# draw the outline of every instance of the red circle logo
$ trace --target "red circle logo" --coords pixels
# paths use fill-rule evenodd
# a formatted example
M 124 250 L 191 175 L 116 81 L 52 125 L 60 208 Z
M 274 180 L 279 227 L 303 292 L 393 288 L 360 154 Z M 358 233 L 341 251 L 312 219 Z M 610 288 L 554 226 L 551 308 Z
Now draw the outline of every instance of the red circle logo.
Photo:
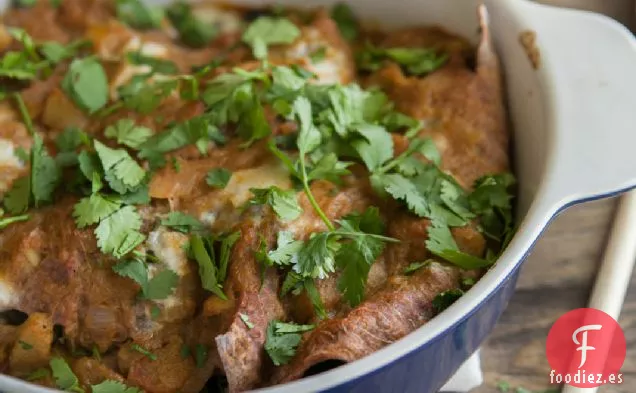
M 595 387 L 608 383 L 622 383 L 622 375 L 620 371 L 626 356 L 626 343 L 624 334 L 619 324 L 609 315 L 599 310 L 591 308 L 580 308 L 569 312 L 560 317 L 553 325 L 549 332 L 546 343 L 546 355 L 551 368 L 550 378 L 552 383 L 564 383 L 581 388 Z

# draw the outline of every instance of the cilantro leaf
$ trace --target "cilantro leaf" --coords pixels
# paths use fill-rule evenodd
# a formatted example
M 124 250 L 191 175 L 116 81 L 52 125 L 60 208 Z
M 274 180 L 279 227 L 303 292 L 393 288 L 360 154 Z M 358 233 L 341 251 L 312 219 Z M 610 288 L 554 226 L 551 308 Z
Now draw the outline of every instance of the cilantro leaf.
M 13 0 L 11 3 L 12 7 L 27 8 L 34 6 L 37 2 L 37 0 Z
M 293 112 L 298 119 L 300 124 L 300 128 L 297 141 L 297 145 L 301 155 L 302 156 L 312 151 L 320 145 L 321 141 L 321 136 L 319 131 L 313 123 L 311 102 L 306 97 L 300 96 L 293 102 Z
M 279 321 L 273 320 L 269 322 L 266 333 L 266 339 L 264 347 L 269 356 L 275 365 L 278 366 L 288 363 L 295 354 L 297 346 L 299 345 L 302 336 L 297 333 L 280 333 L 276 332 L 276 326 Z
M 120 87 L 119 92 L 120 97 L 125 107 L 143 114 L 149 114 L 155 110 L 163 101 L 167 97 L 171 94 L 178 88 L 179 84 L 178 80 L 172 79 L 144 83 L 140 82 L 133 84 L 136 80 L 133 80 L 126 85 Z
M 78 228 L 82 228 L 97 223 L 119 209 L 121 205 L 121 201 L 117 198 L 102 195 L 98 193 L 94 193 L 87 197 L 82 198 L 74 207 L 73 212 L 73 216 L 76 220 L 76 224 Z
M 324 179 L 336 184 L 341 184 L 341 177 L 351 173 L 347 168 L 354 163 L 339 161 L 336 153 L 329 153 L 324 155 L 310 167 L 307 175 L 308 181 L 320 179 Z
M 262 205 L 266 204 L 272 207 L 272 208 L 279 218 L 285 221 L 293 220 L 300 216 L 302 209 L 298 203 L 295 190 L 283 190 L 275 186 L 263 189 L 251 188 L 250 190 L 255 196 L 247 203 L 250 205 Z
M 465 293 L 459 289 L 452 289 L 440 293 L 436 295 L 432 302 L 433 307 L 438 314 L 443 311 L 451 305 Z
M 120 276 L 129 278 L 139 284 L 142 290 L 147 287 L 148 281 L 148 274 L 146 265 L 140 260 L 136 259 L 132 259 L 130 260 L 122 261 L 115 265 L 113 265 L 112 270 Z
M 100 63 L 94 58 L 75 59 L 71 64 L 62 82 L 62 87 L 68 96 L 81 108 L 89 113 L 93 113 L 105 106 L 108 101 L 108 81 L 104 69 Z
M 60 357 L 53 357 L 49 363 L 55 382 L 56 386 L 62 390 L 79 393 L 84 393 L 84 390 L 80 387 L 78 379 L 66 361 Z
M 195 349 L 195 354 L 194 354 L 196 366 L 198 368 L 203 368 L 208 358 L 208 349 L 205 345 L 198 343 L 200 344 L 196 344 Z
M 254 57 L 258 59 L 263 59 L 267 57 L 267 45 L 291 44 L 301 35 L 300 30 L 289 19 L 281 17 L 261 16 L 252 22 L 243 33 L 242 41 L 252 47 L 254 53 Z
M 120 119 L 114 124 L 109 126 L 105 129 L 104 134 L 107 138 L 116 139 L 118 144 L 122 144 L 134 149 L 137 149 L 153 135 L 153 131 L 146 127 L 140 126 L 136 126 L 133 120 L 129 119 Z
M 141 0 L 116 0 L 115 4 L 117 17 L 119 20 L 132 27 L 138 29 L 151 29 L 160 27 L 163 16 L 163 10 L 159 7 L 155 7 L 144 4 Z
M 231 254 L 232 248 L 236 242 L 240 238 L 241 232 L 239 231 L 235 231 L 223 237 L 221 241 L 219 256 L 219 266 L 218 277 L 220 282 L 224 282 L 226 278 L 227 274 L 227 269 L 229 261 Z
M 493 261 L 470 255 L 460 251 L 447 225 L 434 221 L 432 221 L 428 229 L 428 239 L 425 244 L 430 252 L 464 269 L 474 269 L 486 267 L 492 265 Z
M 66 127 L 61 133 L 56 136 L 55 143 L 58 151 L 63 152 L 70 152 L 75 150 L 83 145 L 90 146 L 90 137 L 83 131 L 78 128 L 74 127 Z
M 345 300 L 353 307 L 357 306 L 363 299 L 368 275 L 371 266 L 383 251 L 384 247 L 384 240 L 368 235 L 383 233 L 383 226 L 377 208 L 369 208 L 362 215 L 352 214 L 339 221 L 341 225 L 339 233 L 343 231 L 355 234 L 349 242 L 343 244 L 336 254 L 336 263 L 342 271 L 338 284 L 338 288 L 342 293 Z
M 217 27 L 211 23 L 207 23 L 197 18 L 192 11 L 191 6 L 184 2 L 177 2 L 168 7 L 166 11 L 168 17 L 173 25 L 179 33 L 180 40 L 187 45 L 193 47 L 202 47 L 209 43 L 212 39 L 216 37 L 218 33 Z
M 358 23 L 356 18 L 352 10 L 347 4 L 343 3 L 338 3 L 334 5 L 331 11 L 331 17 L 336 23 L 341 34 L 346 40 L 351 41 L 357 38 L 358 34 Z
M 293 270 L 305 277 L 324 279 L 331 273 L 335 272 L 335 254 L 338 250 L 340 246 L 337 237 L 328 232 L 321 232 L 319 233 L 314 233 L 297 254 L 298 262 L 293 266 Z
M 416 271 L 430 264 L 432 260 L 427 260 L 423 262 L 415 262 L 410 264 L 403 270 L 403 274 L 406 275 L 410 275 L 414 273 Z
M 166 268 L 158 273 L 149 280 L 147 285 L 143 290 L 143 297 L 150 300 L 161 300 L 170 296 L 173 292 L 176 286 L 178 285 L 179 277 L 176 273 Z
M 117 190 L 120 187 L 114 186 L 113 180 L 120 180 L 125 186 L 134 187 L 139 185 L 145 177 L 146 173 L 139 165 L 136 161 L 132 159 L 128 153 L 122 149 L 112 149 L 95 139 L 94 146 L 102 164 L 106 178 L 112 188 Z
M 143 241 L 144 237 L 139 231 L 141 227 L 141 219 L 135 208 L 131 206 L 125 206 L 101 221 L 94 231 L 97 238 L 97 243 L 102 252 L 113 255 L 117 258 L 120 258 L 137 245 Z
M 254 98 L 252 102 L 242 114 L 240 118 L 237 131 L 240 136 L 248 141 L 243 146 L 248 146 L 255 141 L 262 139 L 271 134 L 271 128 L 266 118 L 264 108 L 257 96 Z
M 11 188 L 4 196 L 3 203 L 8 212 L 15 214 L 21 214 L 28 210 L 31 193 L 30 176 L 25 176 L 15 180 Z
M 206 179 L 206 183 L 210 186 L 216 188 L 222 189 L 226 187 L 230 180 L 233 173 L 229 170 L 224 168 L 216 168 L 211 170 L 207 174 Z
M 23 215 L 16 216 L 10 217 L 0 217 L 0 229 L 3 229 L 10 225 L 14 223 L 25 221 L 26 221 L 30 218 L 29 215 L 25 214 Z
M 200 231 L 204 229 L 204 225 L 198 220 L 194 217 L 190 215 L 180 212 L 176 211 L 174 212 L 170 212 L 165 218 L 161 220 L 161 225 L 168 227 L 180 232 L 184 233 L 188 233 L 192 231 Z
M 33 196 L 34 205 L 37 207 L 42 203 L 51 201 L 53 192 L 60 181 L 60 172 L 54 159 L 50 157 L 46 149 L 40 136 L 35 134 L 33 140 L 33 145 L 31 155 L 31 192 Z
M 44 42 L 40 44 L 38 49 L 47 60 L 53 64 L 57 64 L 64 60 L 72 58 L 76 55 L 78 50 L 90 44 L 89 40 L 78 40 L 66 45 L 60 44 L 59 42 L 51 41 Z
M 142 354 L 146 357 L 152 361 L 156 361 L 157 360 L 157 356 L 148 350 L 138 344 L 134 343 L 129 347 L 133 350 Z
M 177 74 L 179 70 L 175 63 L 169 60 L 154 57 L 145 55 L 140 51 L 134 52 L 127 52 L 127 58 L 130 63 L 136 65 L 146 65 L 150 67 L 153 73 L 165 74 L 168 75 Z
M 397 200 L 401 200 L 405 201 L 409 209 L 420 217 L 424 217 L 429 214 L 428 203 L 424 196 L 419 191 L 413 182 L 400 174 L 390 173 L 392 174 L 378 175 L 372 175 L 371 179 L 372 183 L 375 187 L 385 191 Z
M 206 248 L 204 240 L 201 236 L 196 234 L 190 237 L 190 249 L 193 256 L 199 266 L 199 274 L 201 279 L 201 283 L 203 288 L 214 293 L 222 299 L 227 300 L 227 298 L 222 290 L 222 286 L 218 279 L 218 268 L 215 263 L 215 255 L 213 251 L 211 252 Z
M 30 381 L 34 381 L 49 377 L 50 373 L 48 369 L 46 368 L 39 368 L 28 374 L 25 378 L 25 380 Z
M 254 324 L 251 322 L 250 321 L 248 315 L 242 313 L 238 313 L 240 318 L 246 326 L 250 330 L 254 328 Z
M 358 127 L 356 131 L 364 138 L 355 140 L 351 144 L 360 156 L 371 173 L 380 168 L 384 163 L 393 157 L 393 141 L 390 134 L 383 127 L 369 124 L 365 124 Z
M 276 335 L 277 334 L 300 333 L 310 331 L 315 329 L 316 325 L 301 325 L 293 323 L 278 322 L 277 320 L 274 325 Z
M 106 380 L 96 385 L 91 385 L 92 393 L 142 393 L 142 390 L 136 387 L 130 387 L 118 381 L 112 380 Z
M 367 71 L 375 71 L 381 68 L 385 61 L 389 60 L 398 64 L 407 72 L 412 75 L 421 76 L 432 72 L 444 65 L 448 59 L 448 54 L 440 54 L 435 49 L 429 48 L 413 48 L 403 47 L 379 48 L 368 43 L 363 51 L 357 54 L 357 64 L 360 69 Z
M 444 203 L 448 209 L 466 221 L 469 221 L 476 216 L 469 210 L 468 202 L 463 190 L 460 186 L 447 180 L 442 180 L 440 198 Z
M 277 238 L 277 245 L 276 249 L 269 251 L 266 255 L 267 259 L 270 264 L 282 266 L 296 263 L 297 255 L 300 250 L 303 246 L 303 241 L 293 239 L 293 233 L 286 231 L 279 231 Z
M 202 141 L 205 142 L 212 140 L 222 143 L 224 139 L 219 130 L 214 125 L 210 124 L 209 120 L 202 116 L 198 116 L 181 123 L 178 123 L 166 130 L 152 136 L 144 143 L 140 147 L 139 157 L 143 158 L 147 158 L 155 156 L 161 156 L 166 153 L 176 150 L 191 144 L 198 144 Z
M 471 211 L 477 214 L 480 219 L 480 223 L 483 228 L 486 235 L 497 240 L 501 240 L 508 233 L 512 230 L 512 195 L 509 190 L 515 183 L 514 177 L 508 173 L 485 176 L 476 181 L 473 192 L 468 197 L 468 201 Z
M 130 278 L 141 286 L 141 294 L 144 299 L 153 300 L 161 300 L 170 296 L 175 288 L 178 284 L 179 276 L 171 270 L 166 269 L 159 272 L 149 279 L 148 276 L 148 269 L 145 263 L 138 259 L 133 259 L 120 262 L 112 267 L 113 271 L 123 277 Z

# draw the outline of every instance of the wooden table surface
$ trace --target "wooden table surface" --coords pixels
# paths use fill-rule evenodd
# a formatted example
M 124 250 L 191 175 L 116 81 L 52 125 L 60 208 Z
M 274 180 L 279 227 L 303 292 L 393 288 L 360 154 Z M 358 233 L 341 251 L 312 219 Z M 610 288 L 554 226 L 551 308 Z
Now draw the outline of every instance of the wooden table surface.
M 545 355 L 545 340 L 550 327 L 559 316 L 570 310 L 585 306 L 594 281 L 594 277 L 604 249 L 616 204 L 616 199 L 607 199 L 572 207 L 554 220 L 537 244 L 522 270 L 514 296 L 495 329 L 482 347 L 482 366 L 486 383 L 470 393 L 498 393 L 498 384 L 503 380 L 511 386 L 510 392 L 515 392 L 515 387 L 522 387 L 531 392 L 542 392 L 546 389 L 556 387 L 549 384 L 549 367 Z M 633 275 L 625 304 L 619 322 L 624 330 L 627 342 L 627 357 L 622 370 L 625 382 L 621 385 L 604 385 L 599 391 L 605 393 L 636 393 L 636 275 Z

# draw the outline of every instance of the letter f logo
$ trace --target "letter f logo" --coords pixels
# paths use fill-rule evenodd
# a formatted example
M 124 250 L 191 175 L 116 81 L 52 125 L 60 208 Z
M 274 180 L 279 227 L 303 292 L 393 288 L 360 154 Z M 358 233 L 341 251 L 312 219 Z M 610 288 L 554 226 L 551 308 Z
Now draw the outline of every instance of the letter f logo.
M 574 343 L 581 346 L 576 348 L 577 351 L 581 351 L 581 361 L 578 367 L 579 369 L 585 364 L 586 360 L 586 354 L 588 350 L 595 350 L 596 348 L 587 345 L 588 340 L 588 330 L 601 330 L 602 325 L 588 325 L 582 326 L 575 330 L 572 335 L 572 339 Z M 581 333 L 582 339 L 580 343 L 577 338 L 577 334 Z

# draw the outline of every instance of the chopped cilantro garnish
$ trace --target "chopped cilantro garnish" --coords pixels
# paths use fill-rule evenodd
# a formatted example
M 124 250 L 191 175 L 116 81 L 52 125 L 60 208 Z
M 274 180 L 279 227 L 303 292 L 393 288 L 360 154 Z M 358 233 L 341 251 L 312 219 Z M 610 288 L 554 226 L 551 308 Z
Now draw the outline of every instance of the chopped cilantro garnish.
M 275 186 L 263 189 L 258 189 L 254 188 L 250 189 L 254 196 L 248 203 L 250 205 L 270 205 L 279 218 L 285 221 L 290 221 L 295 219 L 302 213 L 302 209 L 298 203 L 295 190 L 283 190 Z
M 275 329 L 275 333 L 280 334 L 297 333 L 301 333 L 313 330 L 317 326 L 313 325 L 301 325 L 293 323 L 277 322 L 274 324 Z
M 13 7 L 24 8 L 28 8 L 34 6 L 37 2 L 37 0 L 12 0 L 11 3 Z
M 29 343 L 22 340 L 18 340 L 18 343 L 22 349 L 26 350 L 30 350 L 33 349 L 33 345 Z
M 431 260 L 426 260 L 428 261 L 420 262 L 415 262 L 408 265 L 402 272 L 406 275 L 410 275 L 414 273 L 416 271 L 430 264 Z
M 164 13 L 161 7 L 155 7 L 144 4 L 144 2 L 139 0 L 116 0 L 116 11 L 118 19 L 136 29 L 150 29 L 159 27 L 164 16 Z
M 26 376 L 25 379 L 28 381 L 34 381 L 49 377 L 50 375 L 50 371 L 46 368 L 38 368 Z
M 331 9 L 331 17 L 336 23 L 339 29 L 341 34 L 345 39 L 350 41 L 355 39 L 358 35 L 358 23 L 356 18 L 352 10 L 347 4 L 343 3 L 338 3 Z
M 93 113 L 105 106 L 108 101 L 108 81 L 104 69 L 97 59 L 90 57 L 89 58 L 75 59 L 70 65 L 67 73 L 62 82 L 62 87 L 68 96 L 81 108 L 89 113 Z
M 139 165 L 136 161 L 132 159 L 128 153 L 122 149 L 112 149 L 95 139 L 94 144 L 95 149 L 102 164 L 105 173 L 105 177 L 113 189 L 123 194 L 126 189 L 131 190 L 140 184 L 145 177 L 146 173 Z M 117 182 L 121 182 L 123 186 L 124 192 L 118 191 L 122 188 Z
M 338 222 L 342 225 L 337 232 L 344 233 L 351 233 L 351 239 L 343 243 L 336 255 L 336 262 L 342 273 L 339 279 L 338 287 L 346 301 L 352 306 L 358 305 L 363 300 L 368 274 L 371 266 L 384 250 L 384 240 L 371 235 L 382 235 L 384 228 L 377 208 L 369 208 L 362 214 L 350 214 Z
M 204 155 L 207 150 L 207 144 L 211 140 L 221 143 L 225 140 L 217 128 L 204 116 L 198 116 L 190 119 L 182 123 L 178 123 L 166 130 L 150 137 L 144 144 L 140 146 L 139 157 L 149 159 L 155 157 L 159 157 L 163 159 L 162 154 L 176 150 L 191 144 L 195 144 Z
M 140 51 L 135 52 L 128 52 L 127 57 L 128 61 L 132 64 L 139 65 L 146 65 L 150 67 L 153 73 L 166 74 L 175 74 L 178 72 L 178 68 L 176 64 L 169 60 L 154 57 L 145 55 Z
M 221 298 L 226 300 L 226 297 L 222 290 L 222 285 L 227 275 L 227 269 L 231 251 L 233 246 L 240 236 L 240 232 L 237 231 L 224 236 L 215 237 L 204 237 L 198 234 L 193 234 L 190 239 L 189 255 L 199 264 L 199 273 L 203 288 L 212 292 Z M 215 248 L 215 243 L 219 243 Z M 215 251 L 218 250 L 218 255 Z
M 218 273 L 219 269 L 215 262 L 215 252 L 207 247 L 203 237 L 195 234 L 190 239 L 190 251 L 199 266 L 199 274 L 201 279 L 201 283 L 203 288 L 214 293 L 221 298 L 225 300 L 227 298 L 222 290 L 222 281 L 219 280 Z
M 137 149 L 153 135 L 153 131 L 149 128 L 135 125 L 134 121 L 130 119 L 119 119 L 116 123 L 111 125 L 106 128 L 104 134 L 107 138 L 116 139 L 117 143 L 122 144 L 134 149 Z
M 267 45 L 292 44 L 300 35 L 300 30 L 289 19 L 282 17 L 261 16 L 252 22 L 243 33 L 242 41 L 251 46 L 253 51 L 254 57 L 258 59 L 263 59 L 267 57 Z
M 173 25 L 179 33 L 180 40 L 187 45 L 193 47 L 202 47 L 209 43 L 212 39 L 216 37 L 218 33 L 217 28 L 214 24 L 208 23 L 198 19 L 193 13 L 190 5 L 184 2 L 178 2 L 168 7 L 166 11 L 168 17 Z
M 116 212 L 121 206 L 121 202 L 120 198 L 100 194 L 94 192 L 91 196 L 82 198 L 74 207 L 73 216 L 79 229 L 96 223 Z
M 139 232 L 141 225 L 141 219 L 135 208 L 131 206 L 124 206 L 101 221 L 94 231 L 97 238 L 97 243 L 102 252 L 114 255 L 117 259 L 122 257 L 144 241 L 145 236 Z
M 313 329 L 314 325 L 296 325 L 292 323 L 285 323 L 273 320 L 268 323 L 266 336 L 265 349 L 273 362 L 276 366 L 287 364 L 295 354 L 298 345 L 302 337 L 300 333 Z
M 59 152 L 71 152 L 82 146 L 90 146 L 91 143 L 90 138 L 85 132 L 75 127 L 66 127 L 61 133 L 56 136 L 55 143 L 57 148 Z
M 194 217 L 190 215 L 180 212 L 170 212 L 165 218 L 161 220 L 161 225 L 165 226 L 180 232 L 184 233 L 188 233 L 194 231 L 200 231 L 204 229 L 204 225 L 198 220 Z
M 96 385 L 91 385 L 92 393 L 142 393 L 142 390 L 136 387 L 130 387 L 126 385 L 121 382 L 113 380 L 106 380 Z
M 241 313 L 239 313 L 239 316 L 248 329 L 252 329 L 254 328 L 254 324 L 251 322 L 250 321 L 248 315 Z
M 494 260 L 483 259 L 460 251 L 447 225 L 439 222 L 433 221 L 428 229 L 428 239 L 426 243 L 427 248 L 434 254 L 464 269 L 474 269 L 487 267 L 493 264 Z
M 440 313 L 451 305 L 465 293 L 459 289 L 451 289 L 438 294 L 433 300 L 432 305 L 436 312 Z
M 27 214 L 22 215 L 9 217 L 0 217 L 0 229 L 4 229 L 11 224 L 24 221 L 26 221 L 31 217 Z
M 180 355 L 182 359 L 186 359 L 186 358 L 190 357 L 191 353 L 190 347 L 187 345 L 185 344 L 181 346 Z
M 139 345 L 135 343 L 131 344 L 131 349 L 142 354 L 152 361 L 156 361 L 157 360 L 157 356 L 151 352 Z
M 312 63 L 317 63 L 322 62 L 325 58 L 327 50 L 326 47 L 322 46 L 311 53 L 310 54 L 309 56 Z
M 148 269 L 145 263 L 138 259 L 134 259 L 121 262 L 113 266 L 112 270 L 121 276 L 130 278 L 139 284 L 141 288 L 141 296 L 146 299 L 151 300 L 161 300 L 166 298 L 171 295 L 178 282 L 179 278 L 176 273 L 168 269 L 163 270 L 156 274 L 150 279 L 148 277 Z
M 502 393 L 507 393 L 510 389 L 510 384 L 506 381 L 498 381 L 497 384 L 497 389 Z
M 223 168 L 216 168 L 211 170 L 207 174 L 206 179 L 206 183 L 210 186 L 214 188 L 224 189 L 230 181 L 232 174 L 230 170 Z
M 19 110 L 24 123 L 28 131 L 31 135 L 35 135 L 35 131 L 32 120 L 24 102 L 20 93 L 15 93 L 14 96 Z
M 357 63 L 359 68 L 366 71 L 375 71 L 381 68 L 386 60 L 393 61 L 402 66 L 404 70 L 410 74 L 418 76 L 424 75 L 434 71 L 444 65 L 448 59 L 448 55 L 444 54 L 439 54 L 437 50 L 429 48 L 410 48 L 404 47 L 382 48 L 367 44 L 364 50 L 357 55 Z
M 31 173 L 14 181 L 12 188 L 7 193 L 4 198 L 4 206 L 11 214 L 19 214 L 25 212 L 31 204 L 36 207 L 52 201 L 54 192 L 60 180 L 60 171 L 54 159 L 50 157 L 44 145 L 41 137 L 36 133 L 33 138 L 33 144 L 30 155 L 31 169 Z
M 197 369 L 198 368 L 202 368 L 204 367 L 208 357 L 208 349 L 205 345 L 201 344 L 196 344 L 194 352 L 195 361 Z
M 64 391 L 80 393 L 84 393 L 84 390 L 80 387 L 78 378 L 64 359 L 60 357 L 53 357 L 49 363 L 57 387 Z

